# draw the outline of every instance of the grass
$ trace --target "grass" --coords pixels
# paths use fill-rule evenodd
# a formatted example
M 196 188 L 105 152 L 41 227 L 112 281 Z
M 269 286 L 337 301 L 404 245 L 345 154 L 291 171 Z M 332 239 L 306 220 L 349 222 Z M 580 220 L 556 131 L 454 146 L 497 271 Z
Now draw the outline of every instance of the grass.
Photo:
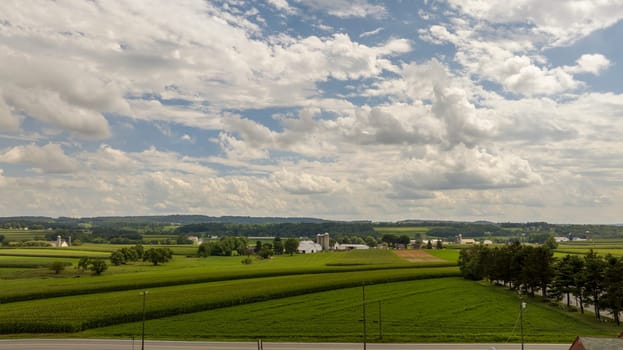
M 61 257 L 69 258 L 92 257 L 108 258 L 110 256 L 110 252 L 99 252 L 79 250 L 72 250 L 64 248 L 11 248 L 7 249 L 0 249 L 0 256 L 19 256 L 42 257 L 58 258 Z
M 517 295 L 507 290 L 457 278 L 440 278 L 366 286 L 368 342 L 519 342 Z M 269 341 L 308 341 L 355 342 L 362 340 L 362 287 L 355 287 L 290 297 L 146 321 L 146 337 L 165 339 L 254 340 L 259 338 Z M 579 334 L 589 334 L 595 336 L 615 336 L 619 330 L 613 324 L 596 322 L 593 317 L 565 311 L 535 299 L 529 300 L 524 315 L 524 329 L 526 342 L 557 342 L 570 343 Z M 137 322 L 89 330 L 75 335 L 79 337 L 114 337 L 129 338 L 140 334 L 141 324 Z M 148 294 L 148 310 L 156 302 Z M 378 321 L 381 316 L 381 332 Z
M 4 235 L 6 241 L 14 241 L 31 240 L 37 237 L 42 237 L 48 232 L 44 230 L 29 230 L 7 229 L 0 229 L 0 235 Z
M 167 287 L 151 288 L 149 294 L 151 305 L 147 318 L 155 318 L 247 303 L 256 301 L 359 285 L 363 283 L 380 283 L 394 281 L 458 275 L 458 270 L 455 266 L 441 268 L 422 268 L 343 272 L 324 274 L 301 274 L 282 276 L 219 281 L 208 283 L 197 283 Z M 139 294 L 136 289 L 117 292 L 102 292 L 83 295 L 42 299 L 30 301 L 0 304 L 0 314 L 4 315 L 0 321 L 0 333 L 11 333 L 68 332 L 141 319 L 141 304 L 136 300 Z
M 458 262 L 459 255 L 460 251 L 459 249 L 441 249 L 439 250 L 433 249 L 425 251 L 436 257 L 446 260 L 455 264 L 459 263 Z
M 147 262 L 116 266 L 111 266 L 102 276 L 92 276 L 90 272 L 82 272 L 69 267 L 63 274 L 81 277 L 49 280 L 33 279 L 31 273 L 25 273 L 23 278 L 3 282 L 3 286 L 0 290 L 0 303 L 16 301 L 85 294 L 99 292 L 158 287 L 239 279 L 304 274 L 309 274 L 403 268 L 416 268 L 424 266 L 454 266 L 454 263 L 414 264 L 399 258 L 391 250 L 352 250 L 354 251 L 314 254 L 284 255 L 265 260 L 256 260 L 250 265 L 241 264 L 242 257 L 225 257 L 191 258 L 176 256 L 171 262 L 161 266 L 153 266 Z
M 111 251 L 123 247 L 116 245 L 99 246 L 85 245 L 68 249 L 0 249 L 0 267 L 4 261 L 8 267 L 0 268 L 0 334 L 57 333 L 64 336 L 107 337 L 130 337 L 135 334 L 142 315 L 140 290 L 148 290 L 148 337 L 171 339 L 253 340 L 258 338 L 281 341 L 359 341 L 361 329 L 361 286 L 365 281 L 368 302 L 368 330 L 376 329 L 379 301 L 383 312 L 383 341 L 400 342 L 436 342 L 517 341 L 517 295 L 507 290 L 447 276 L 458 276 L 458 250 L 448 249 L 425 251 L 449 262 L 436 267 L 402 260 L 390 250 L 358 250 L 342 252 L 277 256 L 272 259 L 255 260 L 249 265 L 240 264 L 243 257 L 188 258 L 177 254 L 171 262 L 161 266 L 140 263 L 110 267 L 102 276 L 92 276 L 69 267 L 58 276 L 46 268 L 27 268 L 26 264 L 37 264 L 57 260 L 73 262 L 86 254 L 101 254 L 107 257 Z M 526 312 L 526 340 L 533 342 L 569 342 L 578 334 L 611 336 L 618 332 L 611 325 L 594 322 L 591 317 L 564 311 L 547 303 L 532 300 Z M 21 255 L 1 255 L 16 251 Z

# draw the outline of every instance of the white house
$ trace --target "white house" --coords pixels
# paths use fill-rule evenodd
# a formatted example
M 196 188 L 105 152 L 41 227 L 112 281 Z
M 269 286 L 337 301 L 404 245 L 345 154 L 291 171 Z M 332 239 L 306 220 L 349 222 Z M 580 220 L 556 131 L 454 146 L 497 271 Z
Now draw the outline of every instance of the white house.
M 321 245 L 313 241 L 309 240 L 302 240 L 304 241 L 300 241 L 297 250 L 298 253 L 303 253 L 303 254 L 319 252 L 323 250 Z

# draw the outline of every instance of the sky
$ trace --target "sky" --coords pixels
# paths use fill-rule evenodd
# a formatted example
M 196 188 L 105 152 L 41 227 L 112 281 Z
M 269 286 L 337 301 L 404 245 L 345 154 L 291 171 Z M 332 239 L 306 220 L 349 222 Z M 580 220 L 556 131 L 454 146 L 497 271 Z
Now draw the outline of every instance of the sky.
M 393 221 L 407 219 L 573 223 L 623 223 L 623 0 L 427 0 L 417 1 L 331 0 L 181 0 L 177 1 L 78 0 L 0 0 L 0 216 L 40 215 L 74 217 L 181 214 L 305 217 L 345 220 Z

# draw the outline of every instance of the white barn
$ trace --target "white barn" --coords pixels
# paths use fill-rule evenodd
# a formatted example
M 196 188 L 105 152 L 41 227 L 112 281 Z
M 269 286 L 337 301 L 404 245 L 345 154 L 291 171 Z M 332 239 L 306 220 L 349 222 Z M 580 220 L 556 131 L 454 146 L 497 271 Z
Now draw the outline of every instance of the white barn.
M 302 240 L 304 241 L 300 241 L 297 250 L 298 253 L 304 253 L 302 254 L 319 252 L 323 250 L 321 245 L 313 241 L 309 240 Z

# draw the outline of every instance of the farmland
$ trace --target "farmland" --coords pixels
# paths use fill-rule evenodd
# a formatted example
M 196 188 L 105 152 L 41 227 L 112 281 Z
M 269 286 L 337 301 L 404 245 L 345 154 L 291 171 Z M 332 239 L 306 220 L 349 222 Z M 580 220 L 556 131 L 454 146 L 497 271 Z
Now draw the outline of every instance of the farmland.
M 368 341 L 377 342 L 519 342 L 519 333 L 517 328 L 518 306 L 517 295 L 502 288 L 495 288 L 458 278 L 441 278 L 372 285 L 366 287 Z M 160 319 L 147 322 L 148 336 L 158 338 L 237 340 L 269 339 L 277 341 L 360 341 L 362 336 L 362 287 L 349 288 L 296 296 Z M 612 325 L 596 322 L 589 316 L 562 312 L 547 303 L 534 301 L 529 303 L 525 313 L 525 333 L 527 342 L 571 342 L 578 333 L 613 337 L 619 330 Z M 106 327 L 85 331 L 77 336 L 118 337 L 129 338 L 140 334 L 140 322 L 124 325 Z
M 109 267 L 100 277 L 76 267 L 80 258 L 108 258 L 113 251 L 133 245 L 83 243 L 69 248 L 33 248 L 17 247 L 0 249 L 0 338 L 26 335 L 129 338 L 137 335 L 143 314 L 141 292 L 148 290 L 146 311 L 148 338 L 177 339 L 248 340 L 260 338 L 278 341 L 358 341 L 361 337 L 362 286 L 366 285 L 368 326 L 371 341 L 398 342 L 436 342 L 517 341 L 517 294 L 506 289 L 460 278 L 457 264 L 459 249 L 422 250 L 411 249 L 403 250 L 377 249 L 273 256 L 270 260 L 250 257 L 248 263 L 240 263 L 247 256 L 220 256 L 198 257 L 196 245 L 146 245 L 145 249 L 165 246 L 173 251 L 173 259 L 166 264 L 154 266 L 148 262 L 136 262 Z M 611 323 L 596 322 L 592 314 L 581 315 L 535 297 L 528 300 L 530 307 L 526 314 L 526 340 L 533 342 L 569 342 L 578 334 L 610 336 L 619 332 Z M 593 248 L 602 254 L 623 255 L 623 244 L 608 241 L 603 243 L 561 244 L 556 254 L 585 254 Z M 384 233 L 423 236 L 430 227 L 380 227 Z M 66 264 L 66 268 L 56 273 L 49 268 L 54 261 Z
M 54 277 L 44 266 L 46 261 L 59 259 L 73 263 L 81 255 L 104 254 L 104 250 L 85 246 L 89 250 L 67 249 L 0 249 L 0 263 L 12 261 L 15 267 L 0 269 L 10 271 L 13 277 L 4 281 L 0 296 L 0 314 L 0 333 L 55 333 L 99 337 L 129 337 L 136 334 L 137 323 L 142 317 L 139 291 L 149 289 L 148 329 L 152 329 L 152 337 L 171 339 L 250 339 L 260 337 L 277 340 L 355 341 L 360 335 L 361 284 L 368 284 L 371 329 L 380 304 L 385 313 L 383 341 L 483 341 L 514 337 L 513 326 L 516 296 L 506 291 L 452 277 L 458 273 L 455 263 L 458 252 L 451 250 L 432 251 L 436 259 L 445 261 L 412 263 L 387 250 L 376 250 L 284 256 L 243 265 L 238 257 L 211 257 L 203 259 L 178 255 L 167 265 L 155 267 L 144 263 L 111 267 L 103 276 L 94 276 L 70 268 L 60 277 Z M 608 335 L 615 331 L 606 325 L 594 322 L 590 317 L 564 312 L 536 300 L 533 314 L 545 313 L 547 317 L 537 316 L 526 326 L 534 329 L 531 341 L 567 341 L 572 334 L 586 333 Z M 449 337 L 448 332 L 436 325 L 444 322 L 459 332 Z M 553 329 L 555 324 L 567 325 L 568 332 L 557 334 Z M 15 266 L 31 273 L 16 278 Z M 480 317 L 487 322 L 488 326 L 473 326 Z M 498 318 L 502 309 L 511 310 L 502 318 Z M 197 328 L 193 324 L 211 325 Z

